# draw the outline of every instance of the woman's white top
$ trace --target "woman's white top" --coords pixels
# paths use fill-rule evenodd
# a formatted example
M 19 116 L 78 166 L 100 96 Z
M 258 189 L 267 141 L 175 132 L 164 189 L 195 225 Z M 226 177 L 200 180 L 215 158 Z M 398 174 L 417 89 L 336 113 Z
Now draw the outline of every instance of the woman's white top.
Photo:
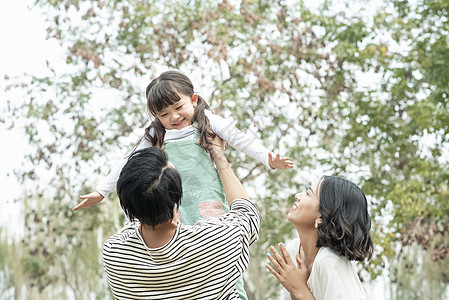
M 366 300 L 367 297 L 360 280 L 351 262 L 346 258 L 337 254 L 332 249 L 325 247 L 320 248 L 314 261 L 310 275 L 307 284 L 316 300 Z
M 231 119 L 224 119 L 223 117 L 216 115 L 211 110 L 205 110 L 205 114 L 209 121 L 211 130 L 231 146 L 236 149 L 254 158 L 264 164 L 271 169 L 268 162 L 268 155 L 269 151 L 262 145 L 256 137 L 242 133 L 235 125 L 235 121 Z M 95 189 L 104 197 L 108 196 L 108 194 L 116 189 L 116 184 L 123 166 L 127 163 L 127 158 L 126 157 L 118 161 L 108 176 L 105 177 Z M 179 130 L 178 129 L 166 130 L 164 139 L 164 143 L 168 143 L 175 142 L 187 139 L 195 139 L 195 127 L 192 125 Z M 145 137 L 137 147 L 136 150 L 152 147 Z
M 330 249 L 326 247 L 320 248 L 314 261 L 310 275 L 307 284 L 313 295 L 316 300 L 366 300 L 367 297 L 359 278 L 351 262 L 347 258 L 340 256 Z M 296 260 L 295 256 L 299 249 L 300 242 L 299 238 L 295 238 L 286 244 L 287 251 L 296 266 Z M 282 287 L 280 295 L 280 299 L 291 299 L 289 292 Z

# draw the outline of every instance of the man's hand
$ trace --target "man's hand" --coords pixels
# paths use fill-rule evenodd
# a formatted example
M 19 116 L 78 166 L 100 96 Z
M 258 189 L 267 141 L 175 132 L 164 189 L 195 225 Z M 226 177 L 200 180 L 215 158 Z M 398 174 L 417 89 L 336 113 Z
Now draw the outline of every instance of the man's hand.
M 98 192 L 96 191 L 89 194 L 80 196 L 81 199 L 84 199 L 84 201 L 83 201 L 73 208 L 72 210 L 76 211 L 77 210 L 87 208 L 91 206 L 95 205 L 102 201 L 105 198 Z
M 236 199 L 245 199 L 250 200 L 249 196 L 241 183 L 235 175 L 229 164 L 225 155 L 224 154 L 224 148 L 225 148 L 223 140 L 217 136 L 211 141 L 211 145 L 209 151 L 215 163 L 216 168 L 223 186 L 227 202 L 230 207 L 232 202 Z
M 224 156 L 225 144 L 224 142 L 217 134 L 214 139 L 211 141 L 211 145 L 210 146 L 209 151 L 214 161 L 217 163 L 217 160 L 222 159 L 224 159 Z
M 275 154 L 274 158 L 273 155 L 273 153 L 269 152 L 268 154 L 269 158 L 269 164 L 272 169 L 284 169 L 293 168 L 294 164 L 295 163 L 291 161 L 290 162 L 289 157 L 281 157 L 280 154 Z

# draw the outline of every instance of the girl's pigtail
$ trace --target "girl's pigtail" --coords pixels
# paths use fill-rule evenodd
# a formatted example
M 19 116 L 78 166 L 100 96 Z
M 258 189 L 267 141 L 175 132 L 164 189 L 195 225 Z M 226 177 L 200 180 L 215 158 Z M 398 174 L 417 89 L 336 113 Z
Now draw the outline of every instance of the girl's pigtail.
M 200 140 L 199 142 L 200 146 L 206 150 L 210 150 L 211 140 L 216 137 L 216 134 L 210 130 L 209 121 L 205 114 L 205 109 L 209 109 L 209 107 L 205 100 L 200 96 L 198 94 L 198 99 L 194 114 L 194 121 L 197 122 L 198 130 L 200 134 Z
M 150 145 L 156 146 L 162 148 L 164 142 L 165 130 L 165 129 L 159 119 L 156 118 L 145 130 L 145 138 L 152 144 Z M 150 134 L 153 129 L 153 134 Z

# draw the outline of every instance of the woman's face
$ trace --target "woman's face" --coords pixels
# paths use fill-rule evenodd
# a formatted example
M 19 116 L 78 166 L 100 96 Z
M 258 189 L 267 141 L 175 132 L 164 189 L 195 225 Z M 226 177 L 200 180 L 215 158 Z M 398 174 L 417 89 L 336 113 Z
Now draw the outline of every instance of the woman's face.
M 319 208 L 319 195 L 320 181 L 316 181 L 304 192 L 296 194 L 295 197 L 296 201 L 291 208 L 291 209 L 286 218 L 295 225 L 305 228 L 315 227 L 315 220 L 320 217 Z

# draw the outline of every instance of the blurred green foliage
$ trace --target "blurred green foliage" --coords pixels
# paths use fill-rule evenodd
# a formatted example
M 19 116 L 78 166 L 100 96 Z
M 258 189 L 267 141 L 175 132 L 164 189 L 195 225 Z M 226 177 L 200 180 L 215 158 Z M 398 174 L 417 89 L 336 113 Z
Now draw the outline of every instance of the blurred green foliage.
M 116 199 L 75 214 L 71 210 L 81 194 L 91 190 L 118 157 L 110 153 L 127 154 L 139 137 L 148 121 L 143 94 L 146 84 L 163 70 L 176 67 L 188 75 L 216 113 L 235 119 L 239 128 L 262 139 L 268 149 L 288 155 L 298 166 L 292 170 L 267 172 L 264 166 L 231 149 L 227 155 L 248 189 L 252 193 L 263 215 L 260 240 L 253 248 L 250 268 L 245 275 L 250 299 L 273 299 L 280 285 L 265 270 L 267 246 L 293 238 L 293 227 L 284 219 L 295 194 L 324 173 L 347 177 L 360 185 L 370 200 L 376 255 L 370 262 L 359 266 L 369 271 L 366 281 L 374 278 L 390 265 L 392 299 L 411 299 L 404 291 L 417 288 L 409 279 L 419 273 L 423 265 L 418 258 L 445 262 L 449 246 L 447 232 L 436 233 L 432 226 L 447 226 L 449 209 L 449 77 L 448 18 L 449 0 L 387 1 L 369 12 L 371 1 L 324 1 L 317 10 L 300 1 L 133 1 L 37 0 L 35 4 L 46 12 L 48 38 L 57 40 L 66 51 L 65 70 L 49 61 L 50 76 L 11 80 L 8 89 L 27 91 L 20 101 L 10 98 L 8 108 L 11 117 L 2 121 L 5 126 L 20 126 L 30 144 L 30 152 L 16 172 L 24 187 L 25 237 L 19 243 L 2 242 L 0 249 L 2 272 L 8 279 L 0 287 L 15 294 L 38 295 L 52 300 L 62 287 L 77 299 L 108 298 L 110 293 L 101 267 L 101 243 L 121 226 L 123 217 Z M 430 276 L 419 277 L 435 289 L 433 300 L 443 297 L 448 281 L 443 269 L 433 268 L 432 273 L 442 284 L 432 286 Z M 404 260 L 412 258 L 413 269 L 407 278 L 402 275 L 397 248 Z M 5 263 L 4 256 L 21 262 L 21 267 Z M 24 273 L 10 271 L 20 267 Z

